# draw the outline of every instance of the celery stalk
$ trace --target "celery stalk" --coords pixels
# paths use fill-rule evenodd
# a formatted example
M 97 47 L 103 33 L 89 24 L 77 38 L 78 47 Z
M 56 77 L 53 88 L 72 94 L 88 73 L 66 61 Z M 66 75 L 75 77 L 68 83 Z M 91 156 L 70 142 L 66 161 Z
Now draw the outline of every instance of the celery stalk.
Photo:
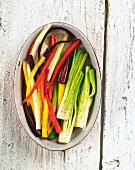
M 71 110 L 72 110 L 73 104 L 73 98 L 76 85 L 77 83 L 78 85 L 78 77 L 81 72 L 81 71 L 86 60 L 88 55 L 87 53 L 82 54 L 82 52 L 83 51 L 79 50 L 78 51 L 74 56 L 71 68 L 67 82 L 64 94 L 64 96 L 60 105 L 60 107 L 57 114 L 57 118 L 61 119 L 66 120 L 69 118 Z
M 95 73 L 95 69 L 90 69 L 89 65 L 88 67 L 87 65 L 85 71 L 85 76 L 83 84 L 83 89 L 82 87 L 81 93 L 79 98 L 78 111 L 76 118 L 75 125 L 75 127 L 79 127 L 84 129 L 86 126 L 87 121 L 90 107 L 93 101 L 95 93 L 96 93 L 96 84 Z M 90 88 L 90 84 L 92 88 L 91 90 Z
M 66 86 L 65 90 L 64 97 L 66 97 L 69 91 L 70 87 L 70 86 L 75 75 L 79 66 L 79 59 L 81 55 L 81 50 L 76 51 L 75 49 L 74 54 L 72 64 L 69 74 Z
M 70 142 L 71 137 L 73 130 L 76 117 L 77 111 L 77 98 L 80 86 L 82 82 L 84 75 L 82 72 L 81 73 L 78 78 L 79 79 L 79 83 L 76 85 L 76 89 L 74 94 L 73 105 L 74 105 L 72 109 L 71 108 L 70 116 L 68 120 L 64 120 L 63 123 L 63 129 L 61 133 L 59 135 L 59 142 L 62 143 L 66 143 Z
M 94 96 L 96 92 L 96 76 L 95 69 L 91 69 L 89 72 L 89 76 L 92 87 L 92 91 L 90 95 L 90 97 Z

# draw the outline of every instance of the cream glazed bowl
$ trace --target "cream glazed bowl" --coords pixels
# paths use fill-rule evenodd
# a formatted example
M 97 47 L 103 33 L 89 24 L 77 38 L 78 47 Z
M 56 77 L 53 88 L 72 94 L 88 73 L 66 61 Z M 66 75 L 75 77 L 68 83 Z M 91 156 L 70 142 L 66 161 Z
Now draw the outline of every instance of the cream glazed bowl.
M 62 27 L 67 29 L 75 35 L 76 37 L 80 39 L 87 52 L 89 53 L 90 59 L 89 63 L 88 64 L 93 66 L 95 68 L 96 72 L 97 91 L 91 108 L 90 109 L 90 115 L 88 118 L 87 125 L 85 129 L 75 128 L 75 129 L 72 134 L 71 141 L 67 144 L 61 144 L 54 140 L 41 139 L 41 138 L 35 136 L 32 132 L 28 124 L 24 111 L 22 103 L 22 77 L 22 63 L 26 58 L 30 46 L 35 39 L 38 35 L 44 26 L 43 26 L 39 28 L 30 35 L 23 46 L 18 58 L 15 70 L 14 89 L 15 97 L 15 101 L 17 109 L 18 115 L 20 119 L 22 125 L 33 141 L 34 141 L 39 145 L 49 150 L 65 150 L 75 146 L 76 145 L 86 137 L 91 130 L 94 125 L 95 122 L 99 111 L 101 96 L 101 77 L 100 72 L 99 63 L 91 44 L 85 35 L 79 30 L 71 25 L 70 25 L 66 23 L 57 22 L 53 22 L 52 24 L 51 22 L 52 27 Z

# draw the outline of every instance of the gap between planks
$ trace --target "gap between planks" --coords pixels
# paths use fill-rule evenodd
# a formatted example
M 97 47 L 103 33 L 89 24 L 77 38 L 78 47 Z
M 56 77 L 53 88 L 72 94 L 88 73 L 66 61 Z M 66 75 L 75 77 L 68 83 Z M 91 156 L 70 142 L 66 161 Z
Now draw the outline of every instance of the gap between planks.
M 102 167 L 103 151 L 103 140 L 104 130 L 104 126 L 105 110 L 105 103 L 106 87 L 106 61 L 107 45 L 107 38 L 108 30 L 107 32 L 108 24 L 109 8 L 109 4 L 108 0 L 105 0 L 105 12 L 104 27 L 104 44 L 103 59 L 103 67 L 102 78 L 101 99 L 101 120 L 100 127 L 101 125 L 100 136 L 100 155 L 99 170 L 102 170 L 103 166 Z

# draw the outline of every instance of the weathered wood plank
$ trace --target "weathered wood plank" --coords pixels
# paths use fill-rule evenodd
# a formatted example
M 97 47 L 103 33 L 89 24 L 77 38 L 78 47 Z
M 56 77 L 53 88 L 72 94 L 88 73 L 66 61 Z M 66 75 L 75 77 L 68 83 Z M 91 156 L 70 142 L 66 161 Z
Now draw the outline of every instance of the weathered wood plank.
M 131 170 L 135 169 L 135 147 L 134 143 L 135 135 L 135 115 L 134 117 L 135 109 L 134 97 L 135 91 L 135 31 L 135 1 L 133 0 L 127 1 L 129 0 L 109 0 L 109 8 L 108 29 L 107 42 L 106 79 L 105 107 L 105 123 L 104 130 L 103 153 L 103 170 L 113 170 L 111 169 L 120 170 L 125 170 L 129 169 Z
M 87 35 L 91 42 L 97 54 L 100 64 L 102 71 L 103 52 L 104 18 L 104 1 L 100 0 L 94 2 L 91 0 L 60 0 L 49 0 L 43 1 L 41 0 L 37 1 L 31 0 L 27 1 L 25 0 L 21 1 L 21 0 L 16 1 L 12 0 L 1 0 L 2 10 L 2 25 L 1 29 L 2 37 L 2 59 L 4 66 L 4 74 L 1 79 L 3 83 L 1 88 L 3 101 L 2 103 L 3 107 L 0 107 L 2 110 L 0 114 L 0 132 L 1 136 L 0 141 L 0 169 L 7 169 L 17 170 L 26 169 L 31 170 L 48 169 L 61 169 L 59 170 L 68 169 L 85 169 L 89 168 L 93 169 L 98 169 L 100 148 L 99 145 L 99 136 L 100 130 L 99 126 L 100 122 L 100 114 L 93 129 L 87 137 L 77 146 L 71 149 L 64 152 L 57 152 L 49 151 L 40 147 L 31 140 L 24 130 L 20 124 L 15 105 L 13 88 L 14 74 L 14 70 L 18 55 L 24 42 L 31 33 L 40 26 L 46 23 L 54 21 L 63 21 L 72 24 L 78 28 Z

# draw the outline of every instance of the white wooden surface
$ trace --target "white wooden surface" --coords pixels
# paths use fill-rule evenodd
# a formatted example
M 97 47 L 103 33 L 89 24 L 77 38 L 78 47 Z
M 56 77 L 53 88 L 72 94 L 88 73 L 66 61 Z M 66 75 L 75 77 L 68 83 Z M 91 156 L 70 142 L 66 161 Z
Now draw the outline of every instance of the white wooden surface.
M 107 38 L 107 44 L 106 67 L 106 82 L 105 105 L 105 119 L 103 147 L 103 170 L 135 170 L 135 0 L 109 0 L 109 4 L 108 25 L 107 29 L 108 33 Z
M 74 25 L 87 35 L 93 46 L 100 62 L 101 70 L 102 71 L 104 36 L 104 20 L 105 4 L 104 0 L 98 0 L 94 1 L 90 0 L 37 0 L 1 0 L 2 16 L 2 24 L 0 28 L 1 33 L 0 54 L 1 60 L 0 89 L 1 93 L 0 104 L 0 165 L 1 170 L 22 170 L 26 169 L 31 170 L 47 170 L 56 169 L 63 170 L 86 169 L 99 170 L 100 150 L 100 113 L 93 129 L 85 139 L 77 146 L 66 151 L 60 152 L 49 151 L 40 147 L 31 140 L 20 124 L 15 105 L 13 89 L 14 73 L 15 66 L 19 52 L 23 44 L 30 34 L 41 25 L 54 21 L 63 21 Z

